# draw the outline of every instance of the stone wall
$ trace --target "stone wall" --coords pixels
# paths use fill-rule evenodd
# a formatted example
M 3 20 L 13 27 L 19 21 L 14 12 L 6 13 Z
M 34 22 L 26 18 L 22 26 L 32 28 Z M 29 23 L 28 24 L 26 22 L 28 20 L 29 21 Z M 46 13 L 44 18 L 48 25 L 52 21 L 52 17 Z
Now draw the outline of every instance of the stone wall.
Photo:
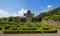
M 60 21 L 55 21 L 48 19 L 50 20 L 43 20 L 42 18 L 42 22 L 46 24 L 54 25 L 60 27 Z

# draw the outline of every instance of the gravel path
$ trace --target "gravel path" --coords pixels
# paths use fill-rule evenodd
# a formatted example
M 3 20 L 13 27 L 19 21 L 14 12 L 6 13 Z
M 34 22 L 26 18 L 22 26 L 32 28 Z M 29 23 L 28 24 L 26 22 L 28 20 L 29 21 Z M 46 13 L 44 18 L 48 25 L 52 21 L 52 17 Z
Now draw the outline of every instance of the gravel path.
M 0 36 L 60 36 L 60 31 L 59 29 L 57 33 L 47 33 L 35 34 L 2 34 L 1 30 L 0 33 L 1 31 Z

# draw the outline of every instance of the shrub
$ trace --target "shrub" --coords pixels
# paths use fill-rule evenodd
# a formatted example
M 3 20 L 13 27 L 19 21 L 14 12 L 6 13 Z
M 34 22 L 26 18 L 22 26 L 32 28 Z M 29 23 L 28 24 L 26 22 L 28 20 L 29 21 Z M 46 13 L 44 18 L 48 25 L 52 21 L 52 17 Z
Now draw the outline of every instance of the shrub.
M 37 25 L 37 27 L 41 27 L 41 25 Z
M 44 27 L 43 30 L 49 30 L 49 27 Z
M 10 28 L 10 26 L 6 27 L 5 26 L 5 30 L 9 30 Z
M 57 30 L 43 30 L 43 33 L 57 33 Z
M 36 18 L 32 18 L 32 22 L 37 22 L 39 20 Z
M 46 16 L 42 18 L 45 20 L 48 20 L 50 16 Z
M 16 33 L 56 33 L 57 31 L 55 27 L 47 25 L 47 24 L 40 23 L 36 22 L 32 23 L 28 22 L 30 23 L 25 22 L 24 24 L 24 22 L 19 24 L 14 24 L 10 25 L 4 24 L 4 26 L 2 30 L 3 33 L 7 33 L 11 34 Z M 6 25 L 6 26 L 5 27 L 5 25 Z M 1 27 L 1 26 L 0 25 L 0 27 Z M 49 29 L 50 28 L 52 29 Z M 7 29 L 8 29 L 8 30 L 7 31 Z
M 3 33 L 8 34 L 18 33 L 16 32 L 19 30 L 4 30 Z
M 39 30 L 20 30 L 19 33 L 43 33 Z
M 37 30 L 37 28 L 22 28 L 22 30 Z
M 60 20 L 60 15 L 54 15 L 50 18 L 55 21 Z
M 25 27 L 33 27 L 33 25 L 28 25 Z
M 8 34 L 12 34 L 17 33 L 18 30 L 5 30 L 5 28 L 3 28 L 2 31 L 3 33 Z
M 0 27 L 0 30 L 2 30 L 2 27 Z
M 0 24 L 0 30 L 2 30 L 3 26 L 4 25 Z
M 17 30 L 19 28 L 11 28 L 11 30 Z

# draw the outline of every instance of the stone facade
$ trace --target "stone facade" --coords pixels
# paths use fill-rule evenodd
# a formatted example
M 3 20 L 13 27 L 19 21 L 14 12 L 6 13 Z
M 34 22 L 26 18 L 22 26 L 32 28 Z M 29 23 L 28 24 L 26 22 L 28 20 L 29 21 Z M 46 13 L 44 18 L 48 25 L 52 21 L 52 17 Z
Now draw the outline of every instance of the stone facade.
M 60 21 L 55 21 L 48 19 L 50 20 L 46 20 L 42 19 L 42 22 L 46 24 L 54 25 L 58 27 L 60 27 Z

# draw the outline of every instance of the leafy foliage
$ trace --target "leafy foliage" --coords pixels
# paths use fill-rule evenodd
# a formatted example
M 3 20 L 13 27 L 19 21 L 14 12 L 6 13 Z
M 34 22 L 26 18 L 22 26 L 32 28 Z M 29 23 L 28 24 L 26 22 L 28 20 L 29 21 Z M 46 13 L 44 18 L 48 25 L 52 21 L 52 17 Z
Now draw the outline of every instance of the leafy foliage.
M 42 18 L 45 20 L 48 20 L 50 16 L 46 16 Z
M 36 16 L 40 21 L 43 17 L 48 16 L 59 15 L 60 13 L 60 7 L 50 10 L 47 12 L 40 13 L 40 14 Z
M 26 21 L 25 23 L 19 23 L 19 24 L 12 24 L 11 25 L 9 24 L 9 26 L 5 26 L 8 25 L 8 24 L 2 24 L 1 26 L 3 26 L 2 31 L 3 33 L 10 33 L 10 34 L 13 34 L 13 33 L 56 33 L 57 32 L 57 28 L 54 27 L 52 26 L 52 27 L 50 25 L 44 24 L 43 23 L 37 22 L 34 23 L 34 22 L 33 23 L 27 23 Z M 27 27 L 27 26 L 31 26 L 32 25 L 32 27 Z M 4 25 L 4 26 L 3 25 Z M 38 26 L 38 27 L 37 27 Z M 54 32 L 55 31 L 55 32 Z
M 53 15 L 51 18 L 51 19 L 56 21 L 59 20 L 60 20 L 60 15 Z

